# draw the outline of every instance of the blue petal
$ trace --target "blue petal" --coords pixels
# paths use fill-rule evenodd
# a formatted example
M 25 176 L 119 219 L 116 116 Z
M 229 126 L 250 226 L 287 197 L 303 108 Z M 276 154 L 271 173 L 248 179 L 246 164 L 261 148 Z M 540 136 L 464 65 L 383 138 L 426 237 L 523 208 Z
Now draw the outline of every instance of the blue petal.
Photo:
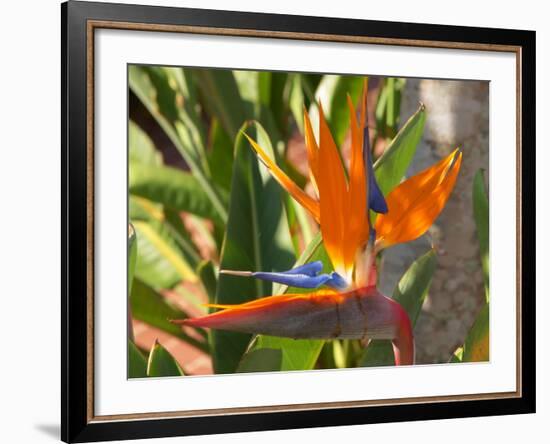
M 290 270 L 283 272 L 289 274 L 304 274 L 310 276 L 315 276 L 321 271 L 323 267 L 323 263 L 320 261 L 314 261 L 294 268 Z
M 365 168 L 368 180 L 368 206 L 373 212 L 384 214 L 388 211 L 387 205 L 384 197 L 376 181 L 373 168 L 372 157 L 368 129 L 367 125 L 364 130 L 363 158 L 364 160 Z
M 336 272 L 319 274 L 323 267 L 322 261 L 315 261 L 292 269 L 287 271 L 279 272 L 258 272 L 242 271 L 222 270 L 221 273 L 235 276 L 252 277 L 267 281 L 274 282 L 294 287 L 313 289 L 326 285 L 338 289 L 343 289 L 349 287 L 344 278 Z
M 314 262 L 308 263 L 290 270 L 282 272 L 256 272 L 250 273 L 253 277 L 294 287 L 313 289 L 325 285 L 338 289 L 342 289 L 347 288 L 348 284 L 342 276 L 335 272 L 328 274 L 317 274 L 323 269 L 323 264 L 320 260 Z
M 322 274 L 315 276 L 311 276 L 303 274 L 296 274 L 284 272 L 255 272 L 251 275 L 256 278 L 295 287 L 312 289 L 317 288 L 331 280 L 331 276 L 327 274 Z

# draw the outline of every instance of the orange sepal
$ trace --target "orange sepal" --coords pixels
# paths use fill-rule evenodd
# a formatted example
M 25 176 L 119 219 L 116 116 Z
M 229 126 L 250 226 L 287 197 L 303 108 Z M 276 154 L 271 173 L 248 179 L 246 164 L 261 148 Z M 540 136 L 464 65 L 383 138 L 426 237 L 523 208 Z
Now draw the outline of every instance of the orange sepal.
M 378 215 L 375 227 L 376 231 L 378 248 L 384 248 L 398 243 L 409 242 L 423 235 L 433 223 L 444 207 L 454 187 L 462 159 L 462 153 L 457 149 L 448 156 L 429 168 L 403 182 L 392 191 L 386 198 L 389 213 Z
M 243 133 L 250 143 L 260 159 L 269 170 L 272 175 L 283 188 L 299 203 L 307 210 L 310 212 L 318 223 L 320 220 L 320 206 L 318 202 L 306 193 L 287 176 L 275 163 L 256 142 L 245 133 Z
M 310 178 L 315 189 L 318 194 L 317 178 L 318 171 L 318 156 L 319 148 L 315 139 L 310 119 L 306 109 L 304 108 L 304 124 L 305 142 L 307 150 L 309 167 L 309 172 Z
M 324 245 L 336 271 L 349 280 L 351 270 L 347 268 L 344 253 L 344 234 L 345 226 L 349 221 L 347 220 L 348 210 L 347 184 L 343 166 L 339 153 L 323 113 L 321 104 L 319 110 L 320 131 L 319 154 L 319 167 L 317 175 L 317 182 L 319 190 L 320 210 L 320 227 Z
M 363 159 L 363 130 L 365 123 L 365 112 L 366 84 L 365 86 L 361 103 L 360 122 L 357 121 L 354 105 L 349 95 L 347 97 L 350 116 L 351 148 L 351 153 L 349 173 L 349 198 L 348 207 L 350 210 L 346 228 L 344 232 L 343 246 L 344 250 L 344 257 L 346 268 L 351 269 L 355 261 L 357 251 L 362 243 L 362 239 L 363 231 L 369 227 L 367 205 L 368 181 L 366 175 L 365 165 Z

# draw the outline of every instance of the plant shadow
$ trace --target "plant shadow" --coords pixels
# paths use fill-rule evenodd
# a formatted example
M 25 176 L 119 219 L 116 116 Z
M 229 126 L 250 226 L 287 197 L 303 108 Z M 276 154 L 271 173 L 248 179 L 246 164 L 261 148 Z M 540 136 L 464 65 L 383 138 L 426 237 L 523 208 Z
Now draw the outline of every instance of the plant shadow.
M 57 442 L 60 438 L 60 425 L 58 424 L 35 424 L 35 429 L 52 438 L 56 440 Z

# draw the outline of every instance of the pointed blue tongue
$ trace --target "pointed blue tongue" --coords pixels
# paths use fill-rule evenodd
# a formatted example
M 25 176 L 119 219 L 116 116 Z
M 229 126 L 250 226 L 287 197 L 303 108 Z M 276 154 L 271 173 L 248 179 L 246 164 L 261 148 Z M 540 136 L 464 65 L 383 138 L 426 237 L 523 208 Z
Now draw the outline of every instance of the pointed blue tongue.
M 286 271 L 278 272 L 260 272 L 242 271 L 222 270 L 221 273 L 236 276 L 251 277 L 294 287 L 313 289 L 317 288 L 323 285 L 329 286 L 336 289 L 344 289 L 348 287 L 348 284 L 342 276 L 335 272 L 318 274 L 322 269 L 323 265 L 321 261 L 315 261 Z
M 373 211 L 380 214 L 385 214 L 388 210 L 387 204 L 383 195 L 376 181 L 373 168 L 372 156 L 369 137 L 368 126 L 365 126 L 364 131 L 363 156 L 368 183 L 368 207 Z

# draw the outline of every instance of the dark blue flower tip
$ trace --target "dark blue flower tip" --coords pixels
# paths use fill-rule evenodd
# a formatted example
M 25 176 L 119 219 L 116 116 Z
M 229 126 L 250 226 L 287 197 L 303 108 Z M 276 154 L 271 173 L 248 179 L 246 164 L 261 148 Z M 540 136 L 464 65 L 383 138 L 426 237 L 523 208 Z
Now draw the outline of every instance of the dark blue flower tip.
M 372 156 L 368 131 L 368 127 L 365 126 L 364 133 L 363 156 L 368 183 L 368 206 L 370 210 L 380 214 L 385 214 L 388 210 L 387 204 L 383 195 L 376 181 L 373 167 Z

